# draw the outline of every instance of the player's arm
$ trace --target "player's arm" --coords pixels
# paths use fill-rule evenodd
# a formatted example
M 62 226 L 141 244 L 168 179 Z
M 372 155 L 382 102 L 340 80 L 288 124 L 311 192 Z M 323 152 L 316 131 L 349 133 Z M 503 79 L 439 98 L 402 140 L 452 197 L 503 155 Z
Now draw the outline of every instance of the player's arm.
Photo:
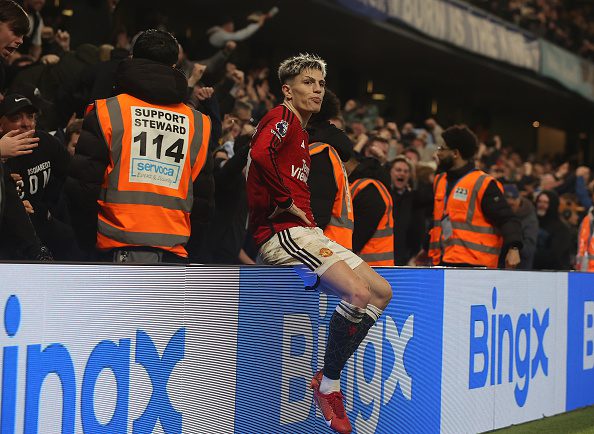
M 252 162 L 258 170 L 271 197 L 279 208 L 287 209 L 293 204 L 293 200 L 291 196 L 290 190 L 286 187 L 278 159 L 278 151 L 286 142 L 287 132 L 282 130 L 279 132 L 276 125 L 284 120 L 279 117 L 273 118 L 262 126 L 259 126 L 259 130 L 251 145 L 250 157 Z

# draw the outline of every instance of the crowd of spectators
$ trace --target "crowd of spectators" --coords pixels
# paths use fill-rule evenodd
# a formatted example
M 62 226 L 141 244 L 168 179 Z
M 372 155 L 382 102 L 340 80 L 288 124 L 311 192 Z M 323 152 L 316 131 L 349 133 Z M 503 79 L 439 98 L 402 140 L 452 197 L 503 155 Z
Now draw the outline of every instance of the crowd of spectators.
M 134 35 L 122 34 L 100 46 L 88 44 L 71 47 L 69 33 L 43 24 L 42 8 L 45 0 L 24 0 L 24 8 L 30 15 L 33 28 L 28 42 L 3 65 L 4 81 L 0 111 L 0 134 L 35 128 L 45 143 L 29 156 L 12 158 L 5 163 L 40 239 L 59 260 L 97 260 L 92 241 L 80 236 L 87 229 L 77 227 L 77 199 L 68 195 L 69 176 L 82 126 L 85 107 L 95 100 L 112 96 L 114 80 L 119 63 L 128 56 Z M 199 60 L 190 60 L 180 44 L 177 66 L 188 79 L 187 103 L 212 118 L 213 132 L 207 165 L 201 174 L 203 210 L 199 232 L 193 233 L 187 248 L 192 262 L 204 263 L 253 264 L 255 249 L 246 230 L 247 208 L 245 192 L 245 175 L 250 139 L 260 118 L 279 102 L 274 67 L 235 62 L 234 54 L 242 42 L 259 30 L 277 11 L 254 13 L 248 17 L 249 25 L 237 31 L 231 18 L 224 18 L 205 35 L 214 53 Z M 574 267 L 578 224 L 592 205 L 594 185 L 590 169 L 571 160 L 557 162 L 522 156 L 497 136 L 483 140 L 477 158 L 477 166 L 501 181 L 505 188 L 505 196 L 522 221 L 524 233 L 522 269 L 568 269 Z M 341 114 L 330 120 L 336 127 L 345 131 L 358 158 L 374 159 L 382 166 L 389 183 L 394 205 L 395 256 L 397 265 L 425 265 L 424 248 L 432 218 L 432 185 L 436 168 L 435 151 L 444 144 L 441 134 L 445 126 L 431 117 L 421 125 L 382 116 L 378 107 L 362 100 L 345 100 Z M 560 13 L 569 18 L 579 15 L 553 0 L 491 2 L 488 7 L 498 13 L 505 13 L 522 25 L 532 22 L 546 32 L 556 34 L 548 19 L 548 13 Z M 12 245 L 4 242 L 1 250 L 3 259 L 32 259 L 26 248 L 15 241 Z M 589 34 L 590 24 L 574 22 L 574 28 Z M 27 115 L 20 119 L 14 118 L 16 105 Z M 565 44 L 576 44 L 575 31 Z M 23 99 L 29 100 L 31 104 L 17 105 Z M 525 11 L 531 6 L 532 16 Z
M 471 3 L 488 11 L 568 50 L 578 54 L 590 60 L 594 60 L 594 6 L 589 2 L 585 2 L 561 0 L 470 0 Z

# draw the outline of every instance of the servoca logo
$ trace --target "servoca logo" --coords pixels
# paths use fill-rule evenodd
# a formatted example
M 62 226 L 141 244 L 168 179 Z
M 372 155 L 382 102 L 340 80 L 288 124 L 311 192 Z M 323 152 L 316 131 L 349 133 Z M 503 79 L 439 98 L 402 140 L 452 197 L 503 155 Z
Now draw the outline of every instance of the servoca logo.
M 491 310 L 485 305 L 472 305 L 470 311 L 470 335 L 468 388 L 475 389 L 485 387 L 487 383 L 491 386 L 501 385 L 503 381 L 510 383 L 515 381 L 514 394 L 517 405 L 523 407 L 528 396 L 530 381 L 541 371 L 543 376 L 548 376 L 548 358 L 545 351 L 544 344 L 545 334 L 549 326 L 549 308 L 544 313 L 540 313 L 535 309 L 525 312 L 505 313 L 505 310 L 497 308 L 497 287 L 492 290 Z M 507 365 L 507 374 L 505 376 L 504 361 Z
M 393 318 L 385 314 L 370 331 L 366 339 L 346 366 L 343 381 L 345 396 L 345 408 L 350 413 L 357 407 L 366 409 L 366 416 L 361 412 L 351 416 L 351 420 L 357 432 L 374 432 L 378 424 L 382 408 L 388 405 L 392 399 L 398 385 L 405 399 L 411 400 L 413 396 L 413 380 L 406 371 L 404 364 L 404 354 L 407 346 L 414 333 L 414 315 L 409 315 L 400 331 Z M 317 363 L 314 363 L 314 329 L 312 319 L 308 314 L 290 314 L 283 317 L 281 404 L 280 414 L 281 424 L 303 422 L 309 417 L 312 406 L 312 393 L 308 387 L 312 374 L 312 366 L 323 367 L 323 357 L 326 344 L 327 327 L 320 326 L 318 330 L 317 343 Z M 320 318 L 329 317 L 334 312 L 327 309 L 327 296 L 320 293 Z M 391 368 L 389 373 L 384 372 Z
M 26 355 L 23 347 L 7 345 L 3 349 L 2 396 L 0 433 L 5 434 L 15 433 L 17 394 L 24 391 L 17 391 L 18 379 L 26 376 L 25 386 L 24 433 L 44 432 L 43 427 L 57 421 L 39 421 L 39 411 L 42 386 L 47 376 L 53 373 L 59 377 L 62 389 L 62 434 L 75 433 L 76 404 L 80 401 L 80 417 L 84 433 L 123 433 L 128 431 L 129 413 L 131 353 L 131 338 L 116 341 L 104 340 L 96 344 L 85 363 L 83 378 L 76 378 L 73 360 L 67 347 L 60 343 L 52 343 L 44 348 L 39 344 L 26 345 Z M 185 357 L 185 328 L 180 328 L 170 339 L 161 357 L 149 334 L 140 329 L 136 331 L 134 362 L 142 366 L 150 379 L 152 390 L 150 400 L 142 415 L 133 421 L 133 434 L 150 434 L 159 420 L 166 433 L 182 433 L 182 414 L 174 409 L 167 392 L 168 380 L 176 364 Z M 99 377 L 103 370 L 111 370 L 118 386 L 113 394 L 116 404 L 112 419 L 102 424 L 95 413 L 94 392 Z M 9 341 L 17 336 L 21 322 L 21 308 L 19 299 L 14 294 L 7 299 L 4 314 L 4 326 Z M 19 357 L 26 357 L 26 372 L 18 372 Z M 80 388 L 80 400 L 76 394 Z

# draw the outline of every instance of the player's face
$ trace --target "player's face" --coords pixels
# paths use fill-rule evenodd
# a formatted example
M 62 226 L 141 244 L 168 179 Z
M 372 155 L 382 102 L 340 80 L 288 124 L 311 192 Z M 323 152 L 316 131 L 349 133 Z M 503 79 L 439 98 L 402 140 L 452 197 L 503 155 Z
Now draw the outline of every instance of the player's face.
M 7 23 L 0 23 L 0 56 L 4 58 L 8 58 L 23 42 L 22 36 L 16 36 Z
M 304 71 L 295 77 L 288 83 L 283 86 L 283 91 L 285 96 L 300 113 L 316 113 L 320 111 L 321 106 L 325 91 L 325 81 L 321 71 L 314 69 L 310 69 Z

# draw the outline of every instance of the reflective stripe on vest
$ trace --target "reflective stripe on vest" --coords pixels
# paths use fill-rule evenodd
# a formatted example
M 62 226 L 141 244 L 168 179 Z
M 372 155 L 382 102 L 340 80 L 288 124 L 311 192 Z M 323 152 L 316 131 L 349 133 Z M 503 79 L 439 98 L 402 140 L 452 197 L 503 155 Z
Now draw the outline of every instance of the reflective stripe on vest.
M 351 192 L 354 201 L 359 192 L 369 185 L 374 185 L 380 194 L 386 206 L 384 214 L 381 219 L 375 232 L 368 242 L 364 245 L 359 254 L 362 259 L 370 265 L 381 266 L 394 266 L 394 254 L 393 213 L 392 215 L 393 204 L 391 196 L 386 187 L 380 182 L 374 179 L 366 178 L 355 180 L 351 185 Z
M 581 222 L 578 233 L 578 249 L 576 261 L 579 266 L 579 270 L 582 271 L 594 272 L 594 209 L 590 209 L 588 213 Z
M 110 160 L 98 200 L 99 205 L 97 247 L 103 250 L 127 246 L 148 246 L 161 248 L 181 256 L 187 256 L 184 246 L 189 238 L 191 228 L 189 217 L 193 204 L 193 182 L 204 165 L 210 133 L 210 119 L 182 104 L 167 106 L 150 105 L 129 95 L 123 94 L 109 99 L 96 101 L 95 108 L 100 127 L 110 152 Z M 139 112 L 153 118 L 147 120 L 139 135 L 133 138 L 134 120 L 139 121 Z M 170 121 L 158 121 L 159 116 Z M 148 167 L 149 173 L 140 172 Z
M 346 248 L 352 249 L 352 237 L 354 225 L 354 216 L 348 178 L 346 171 L 338 154 L 334 148 L 326 143 L 317 142 L 309 145 L 309 151 L 312 156 L 328 148 L 328 153 L 333 169 L 333 176 L 337 189 L 337 193 L 332 208 L 330 221 L 324 230 L 324 234 L 329 238 L 340 244 Z
M 479 171 L 473 171 L 461 178 L 451 192 L 446 204 L 446 197 L 447 181 L 445 173 L 440 174 L 434 181 L 434 193 L 435 199 L 433 227 L 430 232 L 429 255 L 436 266 L 441 262 L 452 263 L 465 263 L 480 266 L 496 268 L 502 244 L 502 238 L 499 233 L 485 218 L 480 207 L 484 192 L 492 178 L 483 172 Z M 452 228 L 452 236 L 447 240 L 442 240 L 442 219 L 446 212 L 450 217 Z M 467 200 L 455 199 L 456 189 L 460 189 L 468 198 Z M 502 190 L 498 182 L 497 186 Z M 443 208 L 447 206 L 447 210 Z
M 434 220 L 433 225 L 429 232 L 430 240 L 429 247 L 428 256 L 432 261 L 434 265 L 438 265 L 441 260 L 441 245 L 440 241 L 441 235 L 441 220 Z M 445 172 L 438 175 L 434 178 L 433 189 L 433 194 L 435 199 L 437 186 L 440 185 L 441 180 L 445 177 Z M 435 209 L 434 214 L 435 216 Z

